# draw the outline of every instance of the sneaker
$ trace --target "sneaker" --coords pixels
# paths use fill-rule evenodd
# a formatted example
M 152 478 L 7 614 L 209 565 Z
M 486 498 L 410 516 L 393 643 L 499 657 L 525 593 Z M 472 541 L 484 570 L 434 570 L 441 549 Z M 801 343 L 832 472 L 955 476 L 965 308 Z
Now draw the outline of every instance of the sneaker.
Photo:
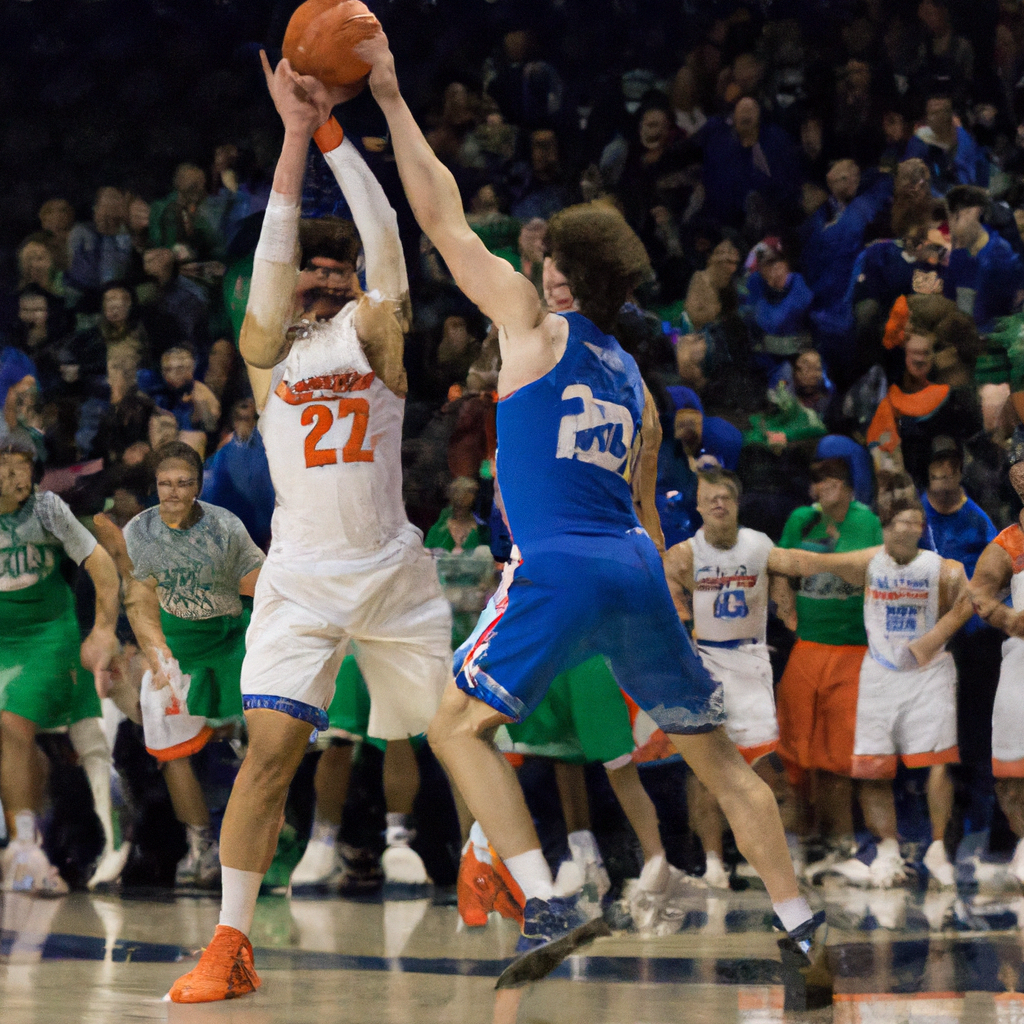
M 579 894 L 567 897 L 554 897 L 546 901 L 535 897 L 527 900 L 524 910 L 524 918 L 518 951 L 523 952 L 562 937 L 585 922 L 578 909 Z
M 468 927 L 479 927 L 487 924 L 489 911 L 495 910 L 504 917 L 516 920 L 521 927 L 523 923 L 523 910 L 521 904 L 509 889 L 500 873 L 496 870 L 494 865 L 479 860 L 471 842 L 467 842 L 460 861 L 457 888 L 458 910 L 462 920 Z
M 704 876 L 704 880 L 709 887 L 720 889 L 730 889 L 729 876 L 720 857 L 714 853 L 707 853 L 706 858 L 706 866 Z
M 907 875 L 905 862 L 900 854 L 898 845 L 895 840 L 884 840 L 878 844 L 876 856 L 870 866 L 871 876 L 871 886 L 878 888 L 888 888 L 906 881 Z
M 185 856 L 177 863 L 175 880 L 177 885 L 210 888 L 216 887 L 220 880 L 219 844 L 208 827 L 202 829 L 191 827 L 187 829 L 189 849 Z
M 12 840 L 0 856 L 0 887 L 1 891 L 52 896 L 63 896 L 69 892 L 69 888 L 56 867 L 50 863 L 41 845 L 41 838 L 36 831 L 34 842 L 21 839 Z
M 382 856 L 381 861 L 385 882 L 409 885 L 425 885 L 430 883 L 424 864 L 418 853 L 408 845 L 414 835 L 410 830 L 389 828 L 387 838 L 388 845 Z
M 850 884 L 861 886 L 870 886 L 872 882 L 871 866 L 867 864 L 858 857 L 854 857 L 832 864 L 827 872 L 841 876 Z
M 611 882 L 593 834 L 589 832 L 572 833 L 568 838 L 568 843 L 571 857 L 581 872 L 585 897 L 590 902 L 599 905 L 611 888 Z
M 309 841 L 302 857 L 291 875 L 292 886 L 325 886 L 342 874 L 343 866 L 339 858 L 339 852 L 335 843 L 317 839 Z
M 111 884 L 118 881 L 130 855 L 132 847 L 129 842 L 123 842 L 118 849 L 106 852 L 101 858 L 87 884 L 87 889 L 92 890 L 101 885 Z
M 545 978 L 566 958 L 598 937 L 611 935 L 611 930 L 602 917 L 588 921 L 584 920 L 577 907 L 578 896 L 570 897 L 553 897 L 546 901 L 536 898 L 528 899 L 524 910 L 524 921 L 517 949 L 521 955 L 503 971 L 496 984 L 497 989 L 518 987 Z
M 179 1003 L 211 1002 L 235 998 L 254 992 L 262 984 L 254 968 L 252 947 L 247 937 L 235 928 L 218 924 L 210 945 L 205 948 L 196 967 L 175 982 L 167 996 L 168 1001 Z
M 504 918 L 516 921 L 521 929 L 524 919 L 524 910 L 526 899 L 519 885 L 496 852 L 493 847 L 489 845 L 489 851 L 492 859 L 491 866 L 503 885 L 496 891 L 495 897 L 494 908 Z
M 819 911 L 809 920 L 778 941 L 782 964 L 781 969 L 784 992 L 784 1010 L 797 1011 L 816 1010 L 831 1006 L 833 999 L 833 982 L 825 947 L 827 928 L 824 911 Z M 776 916 L 776 927 L 782 927 Z
M 923 859 L 923 863 L 929 874 L 941 887 L 955 887 L 955 874 L 953 865 L 949 861 L 943 840 L 934 840 L 928 848 Z

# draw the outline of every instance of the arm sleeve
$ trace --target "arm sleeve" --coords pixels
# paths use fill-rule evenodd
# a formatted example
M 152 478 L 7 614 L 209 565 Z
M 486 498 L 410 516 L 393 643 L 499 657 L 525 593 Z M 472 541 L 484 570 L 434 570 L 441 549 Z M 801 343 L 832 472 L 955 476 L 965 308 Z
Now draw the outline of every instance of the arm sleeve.
M 78 565 L 91 555 L 97 544 L 96 538 L 77 520 L 68 506 L 59 496 L 51 492 L 43 492 L 38 495 L 35 507 L 36 514 L 44 528 L 59 540 L 68 556 Z
M 409 290 L 406 267 L 398 230 L 397 217 L 379 183 L 352 143 L 346 137 L 340 145 L 323 155 L 336 178 L 349 205 L 362 243 L 365 257 L 367 290 L 378 292 L 382 297 L 396 301 L 402 300 Z

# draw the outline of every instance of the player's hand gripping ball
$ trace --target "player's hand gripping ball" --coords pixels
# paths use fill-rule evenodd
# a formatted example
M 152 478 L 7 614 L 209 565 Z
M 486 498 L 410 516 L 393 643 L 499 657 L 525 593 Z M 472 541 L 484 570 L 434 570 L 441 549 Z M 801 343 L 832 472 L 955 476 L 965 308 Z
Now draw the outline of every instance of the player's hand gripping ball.
M 360 0 L 307 0 L 292 15 L 283 40 L 282 53 L 297 73 L 313 76 L 329 88 L 354 84 L 367 76 L 372 67 L 354 54 L 353 47 L 381 30 L 376 18 Z

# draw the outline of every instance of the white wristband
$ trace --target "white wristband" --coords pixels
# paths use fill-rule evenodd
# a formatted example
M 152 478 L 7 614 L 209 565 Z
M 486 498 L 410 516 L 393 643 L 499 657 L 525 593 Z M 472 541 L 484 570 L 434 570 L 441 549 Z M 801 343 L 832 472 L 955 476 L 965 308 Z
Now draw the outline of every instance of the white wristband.
M 255 258 L 274 263 L 294 263 L 298 237 L 298 225 L 300 213 L 300 206 L 284 196 L 272 191 L 266 210 L 258 244 L 255 251 Z

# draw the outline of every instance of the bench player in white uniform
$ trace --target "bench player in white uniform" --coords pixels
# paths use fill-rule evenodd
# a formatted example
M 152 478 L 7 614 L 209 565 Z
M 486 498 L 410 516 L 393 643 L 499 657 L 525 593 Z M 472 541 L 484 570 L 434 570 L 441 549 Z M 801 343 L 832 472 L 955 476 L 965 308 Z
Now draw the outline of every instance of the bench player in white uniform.
M 1024 527 L 1024 512 L 1020 521 L 1006 528 L 986 547 L 979 558 L 970 585 L 975 610 L 987 623 L 1009 634 L 1002 647 L 1002 660 L 992 719 L 992 767 L 997 798 L 1018 841 L 1010 866 L 1011 873 L 1024 885 Z M 1024 493 L 1024 460 L 1011 465 L 1009 473 L 1010 481 L 1019 495 Z M 1012 609 L 1001 602 L 1008 586 L 1012 601 Z
M 867 825 L 879 839 L 876 856 L 870 865 L 855 857 L 832 868 L 852 882 L 885 888 L 905 879 L 905 864 L 899 852 L 896 816 L 891 780 L 895 778 L 898 756 L 909 767 L 930 767 L 927 795 L 933 840 L 924 857 L 924 865 L 941 886 L 953 886 L 955 876 L 944 846 L 944 834 L 952 811 L 953 787 L 945 765 L 959 761 L 956 726 L 956 669 L 945 645 L 973 613 L 962 563 L 917 548 L 925 526 L 924 510 L 915 498 L 898 499 L 882 513 L 884 546 L 839 554 L 793 551 L 803 576 L 828 570 L 865 590 L 864 616 L 869 649 L 860 671 L 852 776 L 861 780 L 860 799 Z
M 785 795 L 789 787 L 782 771 L 765 758 L 775 750 L 779 740 L 772 672 L 766 640 L 770 571 L 784 572 L 791 562 L 791 551 L 776 548 L 768 535 L 738 525 L 739 479 L 731 472 L 715 469 L 698 473 L 697 507 L 705 524 L 693 537 L 672 547 L 665 555 L 665 570 L 670 589 L 684 619 L 692 616 L 698 652 L 709 673 L 723 684 L 727 732 L 744 757 L 777 793 Z M 727 888 L 730 881 L 722 863 L 722 833 L 725 823 L 716 801 L 695 777 L 689 778 L 687 796 L 691 825 L 704 844 L 707 863 L 705 879 L 711 886 Z
M 384 739 L 404 739 L 425 732 L 451 673 L 450 612 L 420 533 L 406 519 L 402 497 L 401 438 L 406 382 L 402 358 L 409 291 L 395 214 L 376 180 L 330 114 L 335 105 L 358 90 L 328 90 L 313 79 L 296 75 L 284 59 L 273 73 L 263 55 L 268 86 L 285 126 L 285 137 L 257 250 L 240 348 L 250 376 L 276 495 L 272 544 L 256 588 L 241 680 L 250 744 L 230 797 L 221 834 L 223 898 L 220 925 L 196 968 L 173 985 L 169 998 L 177 1002 L 204 1002 L 244 995 L 259 986 L 248 938 L 260 882 L 273 857 L 288 787 L 315 729 L 325 728 L 339 666 L 350 641 L 372 698 L 368 734 Z M 354 272 L 356 252 L 304 251 L 304 270 L 296 267 L 302 185 L 310 137 L 318 143 L 347 198 L 363 244 L 368 292 L 362 295 Z

